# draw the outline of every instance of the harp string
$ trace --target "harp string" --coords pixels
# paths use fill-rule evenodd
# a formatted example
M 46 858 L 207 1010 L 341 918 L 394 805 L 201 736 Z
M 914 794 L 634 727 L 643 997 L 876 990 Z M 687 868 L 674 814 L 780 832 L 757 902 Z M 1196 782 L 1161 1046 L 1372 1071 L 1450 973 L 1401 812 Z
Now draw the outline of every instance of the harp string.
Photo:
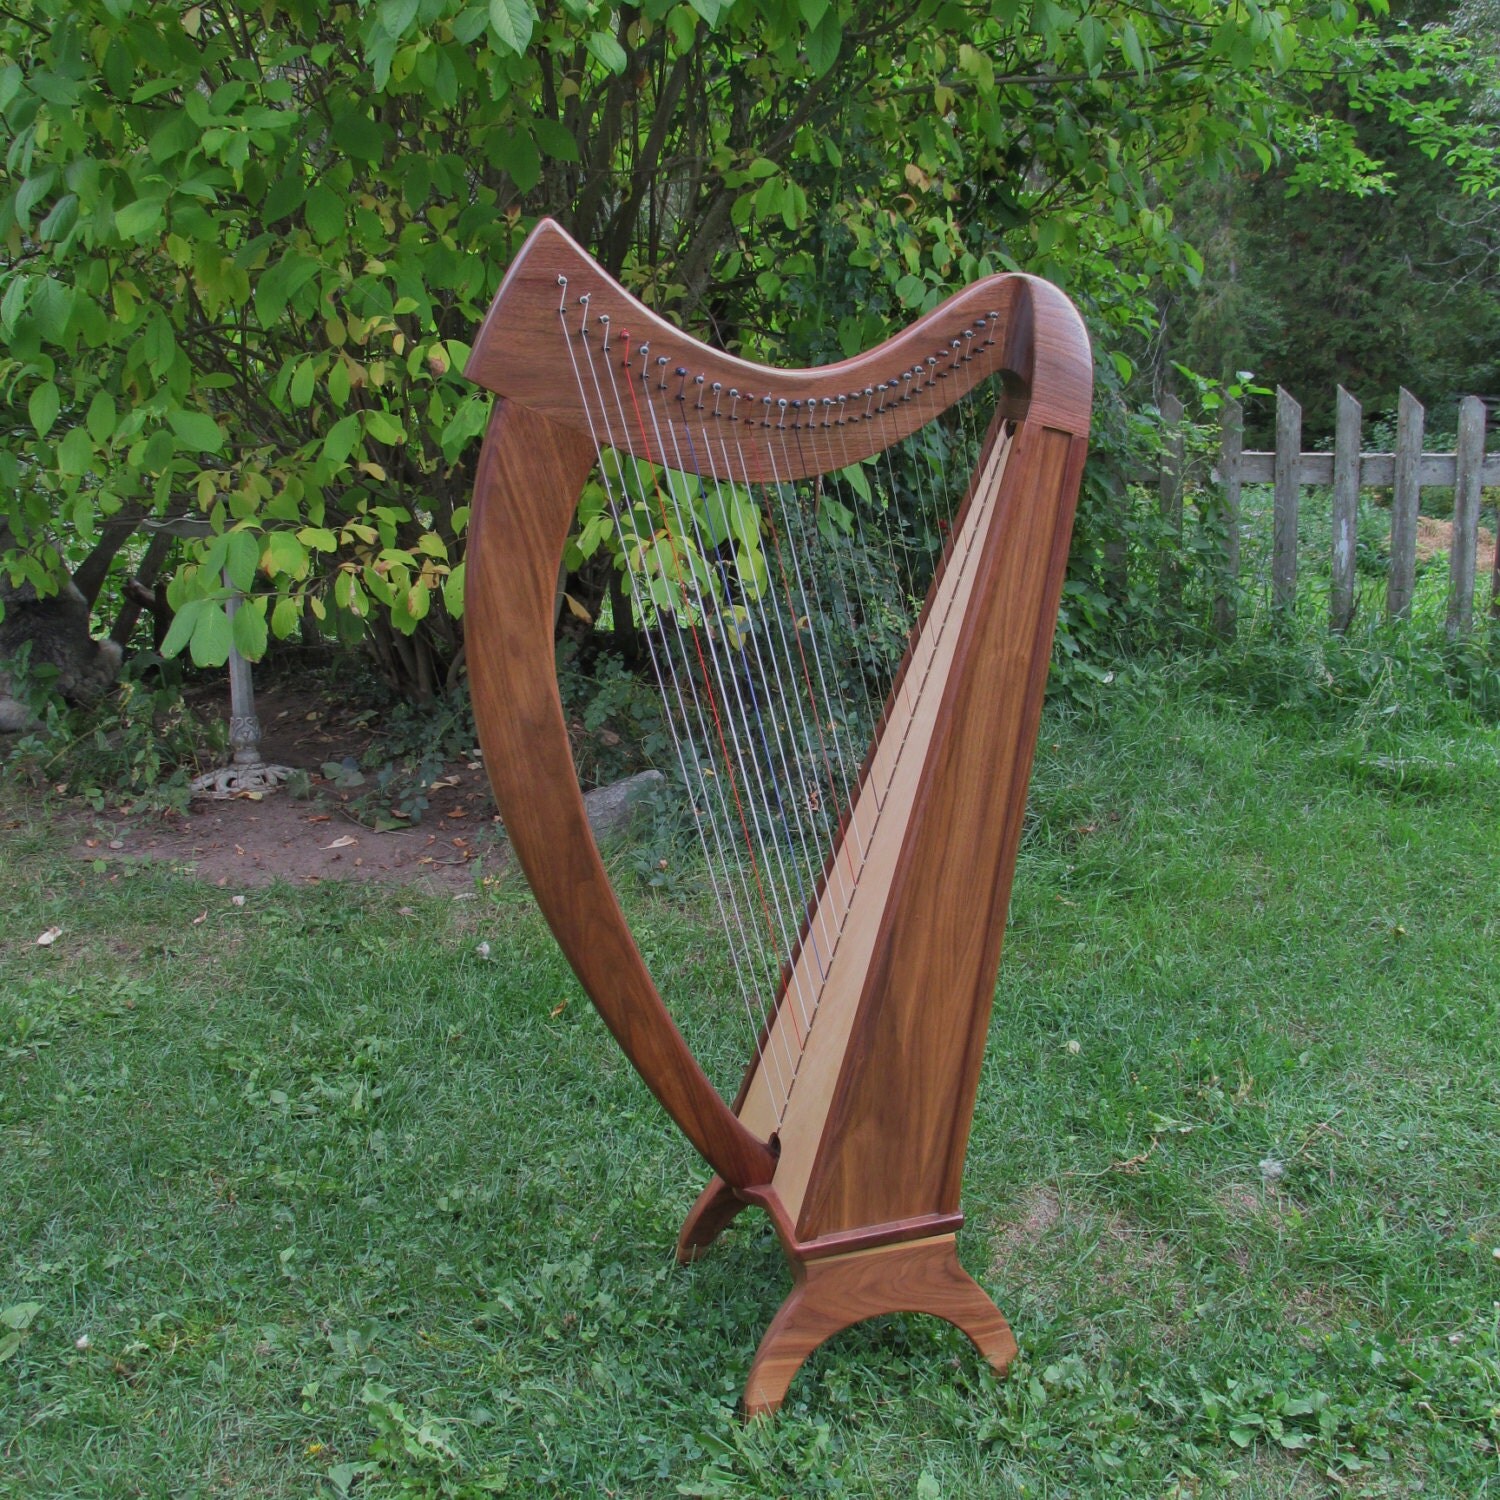
M 737 982 L 755 1040 L 756 1053 L 771 1089 L 784 1109 L 794 1058 L 764 1044 L 768 1031 L 763 998 L 770 993 L 766 973 L 757 973 L 758 945 L 749 937 L 744 912 L 750 909 L 741 864 L 724 846 L 721 830 L 728 820 L 723 784 L 715 778 L 712 790 L 698 751 L 685 748 L 677 723 L 689 721 L 681 677 L 663 628 L 659 644 L 648 629 L 642 629 L 654 673 L 665 697 L 669 680 L 680 718 L 674 718 L 669 706 L 665 718 L 685 787 L 706 808 L 711 808 L 717 795 L 724 815 L 699 819 L 700 832 L 706 822 L 710 834 L 702 837 L 721 925 L 725 933 Z M 638 565 L 602 447 L 595 419 L 596 410 L 607 434 L 609 428 L 596 360 L 584 349 L 597 401 L 591 401 L 585 388 L 574 343 L 566 327 L 566 305 L 560 307 L 563 335 L 593 443 L 601 482 L 633 588 L 643 601 L 649 599 L 649 586 Z M 696 703 L 696 687 L 689 675 L 688 688 Z M 738 886 L 733 876 L 737 870 L 741 877 Z
M 940 489 L 935 466 L 951 449 L 974 450 L 973 423 L 960 417 L 961 438 L 920 428 L 908 443 L 901 485 L 887 442 L 863 505 L 857 486 L 832 491 L 821 477 L 800 484 L 790 476 L 809 470 L 802 428 L 818 425 L 816 407 L 787 425 L 789 402 L 760 397 L 763 419 L 734 418 L 733 457 L 716 407 L 704 417 L 703 376 L 696 379 L 697 407 L 688 406 L 686 371 L 675 394 L 648 376 L 647 349 L 623 334 L 612 358 L 607 317 L 601 346 L 588 326 L 586 295 L 582 327 L 570 331 L 563 301 L 561 327 L 599 465 L 598 473 L 651 666 L 663 696 L 668 737 L 689 797 L 731 962 L 764 1075 L 783 1116 L 880 814 L 946 626 L 953 595 L 913 638 L 897 699 L 878 712 L 865 650 L 842 662 L 860 680 L 851 704 L 834 636 L 838 625 L 879 659 L 887 656 L 892 604 L 874 593 L 872 532 L 882 533 L 906 634 L 924 591 L 916 575 L 930 570 Z M 866 418 L 884 433 L 914 401 L 927 419 L 944 410 L 931 372 L 889 400 L 897 381 L 868 393 Z M 762 576 L 747 575 L 731 513 L 752 497 L 769 547 Z M 802 556 L 809 542 L 834 552 L 833 579 L 813 588 Z M 896 745 L 864 761 L 859 732 L 883 718 Z M 771 482 L 755 486 L 745 454 L 746 425 L 763 446 L 758 463 Z M 644 464 L 612 449 L 614 433 L 636 431 Z M 962 559 L 952 555 L 957 530 L 946 531 L 948 566 L 965 567 L 976 530 L 968 526 Z M 846 399 L 822 402 L 822 427 L 835 425 Z M 849 517 L 823 522 L 819 507 L 835 496 Z M 848 431 L 837 439 L 848 470 Z M 709 534 L 710 499 L 719 518 Z M 775 1023 L 780 1006 L 790 1026 Z
M 780 873 L 792 872 L 786 882 L 786 906 L 793 917 L 793 931 L 798 913 L 808 908 L 806 882 L 797 848 L 807 848 L 810 841 L 802 813 L 801 801 L 796 797 L 783 798 L 783 782 L 790 788 L 793 778 L 780 721 L 772 717 L 769 732 L 746 656 L 753 653 L 761 670 L 762 687 L 768 691 L 772 680 L 765 670 L 759 631 L 753 628 L 741 633 L 738 653 L 720 649 L 728 644 L 721 603 L 711 596 L 708 602 L 715 612 L 719 629 L 707 631 L 710 647 L 732 687 L 751 752 L 751 762 L 767 811 L 772 796 L 776 805 L 771 827 L 781 824 L 782 840 L 772 840 Z M 701 556 L 707 552 L 697 514 L 690 502 L 686 507 L 673 502 L 680 528 L 684 525 L 684 509 Z M 682 466 L 680 449 L 670 417 L 668 427 L 684 487 L 690 473 Z M 702 498 L 707 499 L 694 451 L 692 456 Z M 821 973 L 824 969 L 815 938 L 814 949 Z M 775 678 L 779 682 L 779 664 L 772 655 Z M 781 768 L 781 779 L 777 778 L 777 761 Z M 764 793 L 768 782 L 771 794 Z
M 801 697 L 796 688 L 781 610 L 768 607 L 762 590 L 758 620 L 747 610 L 746 629 L 740 635 L 742 646 L 747 642 L 768 695 L 767 710 L 779 760 L 789 787 L 795 782 L 791 819 L 787 821 L 788 857 L 798 875 L 798 897 L 801 911 L 807 910 L 811 873 L 806 866 L 806 851 L 820 846 L 820 838 L 827 834 L 826 820 L 819 816 L 821 805 L 816 776 L 809 782 L 806 759 L 810 742 Z M 722 501 L 723 485 L 706 429 L 702 434 L 716 494 Z M 685 426 L 703 499 L 707 499 L 691 426 Z M 768 615 L 775 624 L 781 650 L 777 650 L 766 623 Z M 797 825 L 797 845 L 790 843 L 791 823 Z M 817 703 L 812 704 L 816 725 Z M 754 688 L 747 670 L 746 681 Z M 827 942 L 826 930 L 819 935 Z M 793 635 L 798 636 L 793 619 Z
M 999 442 L 976 480 L 972 512 L 954 533 L 944 561 L 944 589 L 938 597 L 938 606 L 920 624 L 907 665 L 907 681 L 912 686 L 911 701 L 916 709 L 921 706 L 952 615 L 973 558 L 976 539 L 986 531 L 997 493 L 1006 454 L 1006 443 Z M 900 769 L 917 712 L 902 713 L 898 696 L 872 755 L 865 784 L 874 787 L 883 775 L 888 792 Z M 797 1081 L 803 1052 L 798 1052 L 791 1084 L 786 1091 L 788 1101 Z M 813 1017 L 815 1022 L 826 987 L 826 980 L 815 995 Z M 841 938 L 851 910 L 847 907 L 839 915 L 838 931 Z M 876 832 L 885 814 L 883 803 L 873 825 Z M 785 1118 L 787 1102 L 778 1102 L 778 1120 Z
M 671 488 L 670 472 L 663 461 L 651 482 L 678 589 L 680 610 L 670 610 L 682 645 L 681 615 L 687 613 L 689 638 L 712 721 L 713 739 L 719 746 L 721 764 L 728 779 L 735 812 L 749 858 L 752 878 L 773 951 L 785 951 L 790 945 L 789 933 L 797 930 L 782 900 L 782 885 L 771 877 L 771 862 L 760 819 L 748 816 L 741 790 L 745 762 L 744 747 L 724 685 L 724 675 L 712 635 L 698 630 L 698 616 L 707 617 L 704 593 L 696 572 L 684 567 L 676 539 L 666 515 L 661 474 L 665 474 Z M 649 467 L 657 467 L 654 454 L 661 451 L 659 430 L 655 449 L 647 432 L 632 378 L 627 377 L 631 406 Z M 606 360 L 621 422 L 627 421 L 613 362 Z M 622 335 L 624 367 L 630 370 L 629 335 Z M 805 1011 L 803 1007 L 804 1024 L 797 1029 L 796 1042 L 799 1048 L 805 1036 Z M 706 735 L 700 703 L 698 709 L 698 730 Z M 691 580 L 697 597 L 690 602 L 687 591 Z M 647 404 L 655 422 L 655 409 L 647 392 Z

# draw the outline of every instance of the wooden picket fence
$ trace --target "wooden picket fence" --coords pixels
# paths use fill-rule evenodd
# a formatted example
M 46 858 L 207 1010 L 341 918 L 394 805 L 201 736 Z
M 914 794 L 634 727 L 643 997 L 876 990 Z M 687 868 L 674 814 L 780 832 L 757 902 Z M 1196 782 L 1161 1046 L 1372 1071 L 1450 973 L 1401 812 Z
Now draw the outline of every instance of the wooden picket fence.
M 1237 584 L 1240 574 L 1240 498 L 1245 484 L 1274 485 L 1271 560 L 1271 596 L 1276 609 L 1289 612 L 1296 603 L 1300 491 L 1307 486 L 1332 486 L 1330 629 L 1346 631 L 1354 616 L 1358 499 L 1361 488 L 1388 488 L 1392 490 L 1390 556 L 1386 609 L 1392 619 L 1409 613 L 1414 592 L 1420 492 L 1424 486 L 1452 487 L 1454 494 L 1447 629 L 1453 638 L 1472 629 L 1476 587 L 1476 563 L 1482 488 L 1500 485 L 1500 453 L 1485 455 L 1486 400 L 1472 395 L 1461 401 L 1455 452 L 1423 453 L 1425 409 L 1405 388 L 1400 392 L 1395 452 L 1361 452 L 1361 404 L 1339 386 L 1334 452 L 1301 452 L 1302 407 L 1279 386 L 1276 392 L 1276 450 L 1254 451 L 1243 448 L 1243 411 L 1236 401 L 1224 404 L 1217 464 L 1212 477 L 1223 502 L 1226 539 L 1223 573 L 1228 584 Z M 1181 534 L 1185 472 L 1181 402 L 1169 395 L 1161 403 L 1165 440 L 1159 491 L 1163 518 Z M 1215 625 L 1222 635 L 1233 634 L 1236 588 L 1224 587 L 1215 600 Z M 1497 545 L 1489 612 L 1500 620 L 1500 549 Z

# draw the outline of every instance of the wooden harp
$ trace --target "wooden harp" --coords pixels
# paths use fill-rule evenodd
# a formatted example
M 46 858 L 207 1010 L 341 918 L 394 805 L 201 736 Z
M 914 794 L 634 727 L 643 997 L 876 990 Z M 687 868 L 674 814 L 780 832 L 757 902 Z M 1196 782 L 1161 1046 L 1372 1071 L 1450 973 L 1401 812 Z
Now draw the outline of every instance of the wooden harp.
M 484 759 L 514 852 L 568 961 L 629 1060 L 714 1172 L 680 1231 L 679 1257 L 693 1258 L 748 1204 L 766 1210 L 790 1262 L 795 1285 L 762 1340 L 744 1394 L 749 1414 L 775 1410 L 802 1361 L 827 1337 L 861 1319 L 896 1311 L 930 1312 L 955 1323 L 1001 1373 L 1017 1349 L 1005 1317 L 956 1260 L 961 1181 L 1088 428 L 1092 361 L 1082 321 L 1058 290 L 1026 275 L 993 276 L 966 289 L 869 353 L 818 369 L 775 370 L 726 355 L 691 339 L 628 295 L 552 221 L 541 222 L 515 259 L 477 337 L 465 374 L 497 395 L 480 459 L 467 553 L 467 660 Z M 676 764 L 704 844 L 753 1034 L 752 1058 L 732 1103 L 712 1086 L 664 1004 L 627 927 L 587 823 L 556 683 L 554 633 L 564 547 L 584 496 L 619 531 L 631 598 L 673 713 L 681 712 Z M 881 556 L 875 523 L 903 516 L 882 603 L 816 582 L 819 548 L 864 539 L 861 557 Z M 880 689 L 829 640 L 863 641 L 910 597 L 905 655 Z M 938 458 L 964 453 L 970 468 L 947 519 L 930 520 Z M 853 755 L 845 744 L 861 715 L 827 685 L 864 676 L 873 736 Z M 953 414 L 982 390 L 992 415 L 965 428 Z M 919 568 L 922 530 L 945 543 Z

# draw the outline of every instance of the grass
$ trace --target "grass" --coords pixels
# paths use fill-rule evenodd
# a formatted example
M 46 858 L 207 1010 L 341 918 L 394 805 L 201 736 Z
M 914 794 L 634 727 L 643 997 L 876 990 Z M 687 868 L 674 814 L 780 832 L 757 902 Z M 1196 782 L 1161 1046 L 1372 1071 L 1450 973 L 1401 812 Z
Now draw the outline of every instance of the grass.
M 610 1044 L 515 880 L 458 902 L 331 886 L 231 894 L 148 868 L 111 873 L 59 859 L 45 813 L 11 804 L 0 852 L 0 1493 L 19 1496 L 566 1495 L 1138 1496 L 1500 1495 L 1500 734 L 1453 714 L 1324 704 L 1252 715 L 1202 677 L 1113 707 L 1101 720 L 1046 722 L 969 1163 L 961 1257 L 1009 1313 L 1024 1351 L 1008 1382 L 995 1382 L 956 1332 L 930 1318 L 889 1319 L 851 1329 L 812 1358 L 778 1420 L 743 1427 L 734 1408 L 757 1339 L 788 1286 L 773 1236 L 750 1215 L 697 1267 L 675 1267 L 671 1240 L 704 1174 Z M 739 1047 L 733 1012 L 704 998 L 725 979 L 695 901 L 631 893 L 631 918 L 705 1053 L 727 1074 Z

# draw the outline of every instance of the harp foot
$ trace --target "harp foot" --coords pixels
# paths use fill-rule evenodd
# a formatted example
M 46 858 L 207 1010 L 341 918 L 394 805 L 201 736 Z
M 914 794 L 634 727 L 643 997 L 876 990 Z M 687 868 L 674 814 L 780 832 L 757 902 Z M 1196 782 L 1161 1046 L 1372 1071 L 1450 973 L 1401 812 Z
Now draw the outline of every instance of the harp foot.
M 760 1343 L 746 1386 L 744 1404 L 747 1418 L 772 1413 L 780 1407 L 793 1378 L 809 1355 L 828 1338 L 859 1321 L 891 1312 L 931 1313 L 955 1325 L 967 1335 L 997 1374 L 1004 1375 L 1018 1349 L 1007 1320 L 990 1298 L 959 1265 L 952 1234 L 935 1238 L 880 1247 L 806 1262 L 792 1261 L 796 1283 Z
M 679 1263 L 686 1264 L 699 1258 L 737 1215 L 747 1206 L 719 1176 L 714 1175 L 695 1202 L 685 1221 L 677 1242 L 676 1255 Z

